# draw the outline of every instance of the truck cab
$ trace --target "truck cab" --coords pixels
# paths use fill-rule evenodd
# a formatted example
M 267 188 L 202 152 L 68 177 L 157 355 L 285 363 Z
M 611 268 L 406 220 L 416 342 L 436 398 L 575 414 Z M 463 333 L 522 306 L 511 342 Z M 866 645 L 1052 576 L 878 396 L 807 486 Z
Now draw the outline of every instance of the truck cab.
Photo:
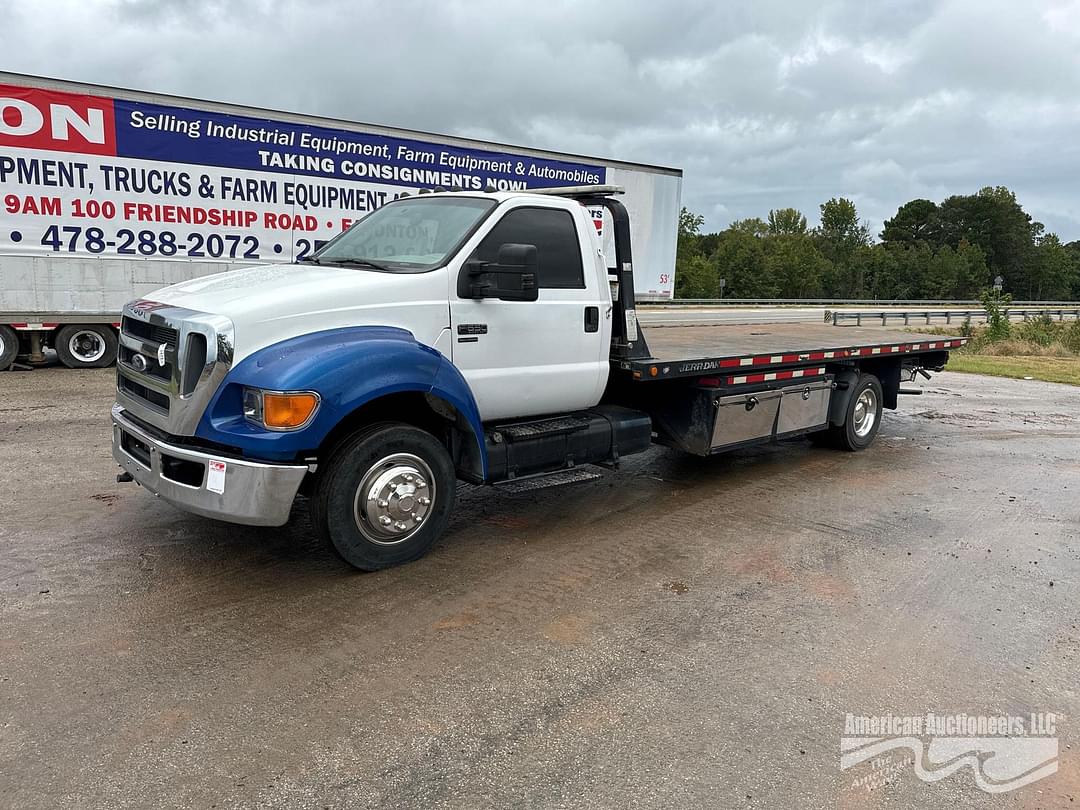
M 788 324 L 777 328 L 695 327 L 657 330 L 652 349 L 636 319 L 629 216 L 614 187 L 585 187 L 529 193 L 432 193 L 401 197 L 372 212 L 301 264 L 248 267 L 167 287 L 125 307 L 121 324 L 112 448 L 122 475 L 183 510 L 236 523 L 273 526 L 286 523 L 299 494 L 307 500 L 315 528 L 348 563 L 366 571 L 406 562 L 426 552 L 447 526 L 459 480 L 492 485 L 572 471 L 589 464 L 613 464 L 656 443 L 700 455 L 807 434 L 852 451 L 868 447 L 879 429 L 882 408 L 895 408 L 902 376 L 941 367 L 963 339 L 913 340 L 911 334 Z M 611 219 L 614 253 L 605 257 L 589 208 L 604 207 Z
M 302 489 L 327 510 L 339 508 L 331 484 L 355 469 L 357 436 L 397 449 L 370 461 L 382 472 L 353 483 L 367 494 L 347 509 L 380 560 L 361 558 L 361 566 L 374 567 L 383 559 L 398 560 L 402 538 L 445 519 L 438 505 L 451 503 L 454 477 L 481 483 L 513 477 L 567 461 L 562 448 L 546 453 L 532 448 L 522 460 L 485 444 L 514 444 L 514 438 L 484 430 L 485 426 L 554 414 L 582 414 L 600 403 L 609 379 L 612 332 L 611 286 L 596 226 L 581 201 L 552 194 L 434 193 L 400 198 L 370 214 L 303 264 L 250 267 L 175 285 L 125 307 L 121 326 L 113 453 L 128 476 L 161 497 L 191 512 L 247 524 L 280 525 L 287 521 L 295 495 Z M 574 420 L 598 422 L 609 436 L 620 428 L 611 415 L 574 416 Z M 647 421 L 638 414 L 636 445 L 648 445 Z M 579 458 L 584 463 L 610 454 L 605 447 Z M 332 536 L 329 515 L 316 511 L 317 522 Z

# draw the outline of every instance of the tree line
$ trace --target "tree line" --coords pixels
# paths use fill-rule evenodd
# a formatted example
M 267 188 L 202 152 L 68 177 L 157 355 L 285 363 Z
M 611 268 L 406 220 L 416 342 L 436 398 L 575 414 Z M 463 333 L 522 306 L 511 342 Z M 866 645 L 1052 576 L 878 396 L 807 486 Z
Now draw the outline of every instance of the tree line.
M 819 223 L 811 227 L 805 215 L 793 208 L 771 210 L 766 220 L 757 217 L 736 221 L 719 233 L 701 233 L 704 219 L 683 207 L 679 223 L 675 293 L 677 298 L 719 298 L 723 298 L 975 299 L 1001 276 L 1003 289 L 1018 300 L 1075 300 L 1080 298 L 1080 240 L 1066 244 L 1026 213 L 1008 187 L 986 187 L 974 194 L 952 196 L 939 203 L 920 198 L 902 204 L 874 241 L 868 225 L 860 221 L 853 201 L 837 197 L 819 205 Z

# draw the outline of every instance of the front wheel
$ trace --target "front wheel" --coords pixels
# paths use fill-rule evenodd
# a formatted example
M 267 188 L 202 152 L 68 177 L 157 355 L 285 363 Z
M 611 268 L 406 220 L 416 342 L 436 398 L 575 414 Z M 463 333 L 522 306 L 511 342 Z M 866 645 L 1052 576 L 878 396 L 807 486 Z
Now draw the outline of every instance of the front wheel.
M 312 519 L 316 529 L 346 562 L 360 570 L 373 571 L 410 561 L 424 555 L 447 527 L 456 495 L 456 478 L 454 466 L 445 447 L 429 433 L 406 424 L 383 423 L 362 430 L 339 447 L 321 470 L 311 500 Z

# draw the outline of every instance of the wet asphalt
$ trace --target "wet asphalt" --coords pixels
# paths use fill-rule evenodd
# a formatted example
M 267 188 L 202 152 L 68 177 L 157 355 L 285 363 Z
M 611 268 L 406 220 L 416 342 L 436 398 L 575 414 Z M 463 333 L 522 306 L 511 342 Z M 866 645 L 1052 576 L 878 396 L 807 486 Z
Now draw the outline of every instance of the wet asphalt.
M 451 529 L 429 556 L 405 568 L 357 575 L 311 538 L 304 508 L 280 530 L 237 527 L 183 514 L 130 484 L 118 485 L 108 447 L 112 373 L 48 369 L 0 374 L 0 807 L 611 807 L 1075 807 L 1080 791 L 1080 388 L 943 373 L 886 417 L 877 443 L 865 453 L 847 454 L 796 441 L 702 461 L 656 448 L 592 482 L 526 493 L 464 488 Z M 900 751 L 845 771 L 839 765 L 845 714 L 926 713 L 1057 713 L 1058 773 L 995 797 L 976 789 L 969 769 L 930 784 L 918 780 Z

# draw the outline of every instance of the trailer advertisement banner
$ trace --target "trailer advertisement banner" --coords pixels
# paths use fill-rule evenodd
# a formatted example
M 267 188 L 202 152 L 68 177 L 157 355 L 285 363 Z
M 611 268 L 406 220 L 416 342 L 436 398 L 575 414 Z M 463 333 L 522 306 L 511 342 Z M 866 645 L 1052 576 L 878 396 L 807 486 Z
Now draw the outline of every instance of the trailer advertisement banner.
M 404 137 L 376 127 L 354 129 L 164 104 L 0 82 L 0 256 L 157 260 L 196 263 L 300 261 L 362 216 L 401 195 L 424 188 L 513 190 L 619 182 L 628 184 L 627 205 L 643 225 L 654 218 L 655 199 L 678 202 L 679 179 L 593 164 L 485 149 Z M 652 278 L 638 277 L 641 290 L 659 297 L 671 296 L 671 262 Z M 17 300 L 38 300 L 39 284 L 30 279 Z M 675 208 L 671 213 L 671 238 L 660 237 L 673 261 Z M 165 271 L 160 280 L 167 283 L 179 274 Z M 673 181 L 674 194 L 661 180 Z
M 471 149 L 361 132 L 279 122 L 221 113 L 0 84 L 0 186 L 3 190 L 0 249 L 35 253 L 62 252 L 169 258 L 289 261 L 299 259 L 367 213 L 403 193 L 434 187 L 481 191 L 491 187 L 506 190 L 604 183 L 605 167 Z

